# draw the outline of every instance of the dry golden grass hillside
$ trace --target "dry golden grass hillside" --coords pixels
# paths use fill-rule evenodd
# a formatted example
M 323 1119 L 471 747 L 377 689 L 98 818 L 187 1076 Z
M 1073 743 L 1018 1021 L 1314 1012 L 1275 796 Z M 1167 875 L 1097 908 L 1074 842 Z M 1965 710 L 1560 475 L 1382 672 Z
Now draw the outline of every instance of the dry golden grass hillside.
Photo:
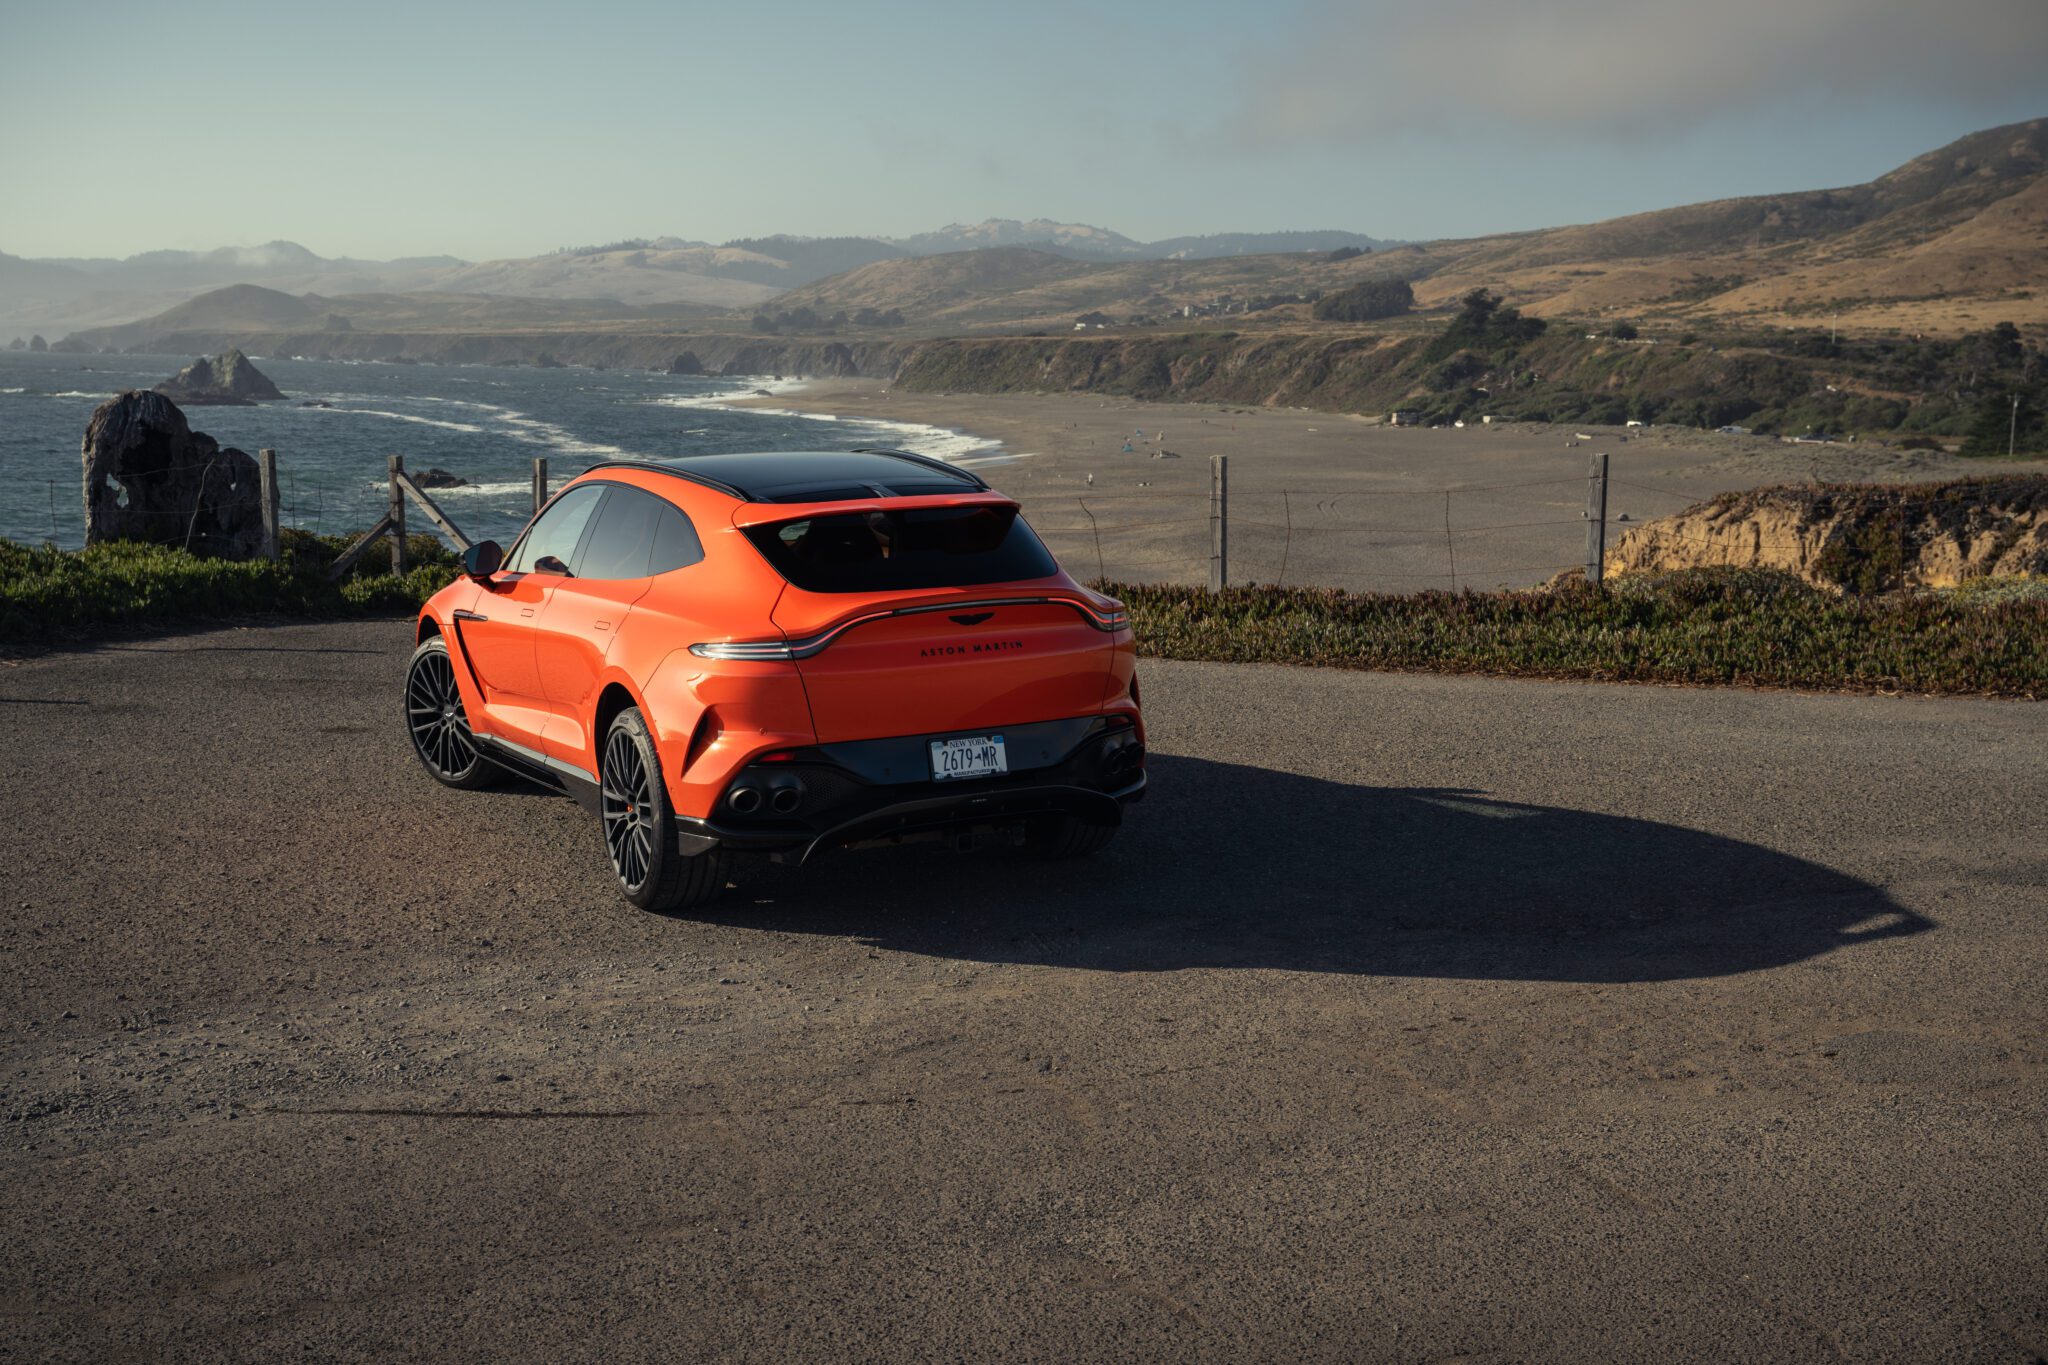
M 1536 315 L 1811 326 L 1835 316 L 1848 330 L 1969 331 L 2003 318 L 2025 325 L 2048 325 L 2048 119 L 1973 134 L 1864 185 L 1707 202 L 1585 225 L 1400 247 L 1338 262 L 1319 252 L 1095 265 L 1017 247 L 881 262 L 776 297 L 773 309 L 899 309 L 911 326 L 926 330 L 1065 329 L 1083 312 L 1163 321 L 1188 309 L 1214 308 L 1247 324 L 1303 321 L 1305 308 L 1274 303 L 1275 297 L 1337 290 L 1364 279 L 1393 276 L 1409 279 L 1423 308 L 1447 305 L 1474 287 L 1489 286 Z

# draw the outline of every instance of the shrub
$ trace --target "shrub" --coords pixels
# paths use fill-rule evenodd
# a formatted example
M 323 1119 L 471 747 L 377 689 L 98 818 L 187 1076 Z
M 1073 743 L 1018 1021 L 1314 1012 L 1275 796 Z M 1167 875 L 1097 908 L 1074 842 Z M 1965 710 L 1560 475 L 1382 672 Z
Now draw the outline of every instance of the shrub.
M 210 560 L 173 547 L 127 542 L 96 545 L 77 552 L 0 540 L 0 641 L 21 642 L 52 638 L 110 624 L 161 623 L 268 615 L 323 617 L 410 612 L 457 576 L 454 556 L 430 536 L 408 538 L 411 569 L 403 578 L 391 574 L 381 546 L 358 561 L 349 577 L 337 584 L 328 580 L 327 567 L 350 538 L 286 532 L 283 562 Z
M 1219 594 L 1162 585 L 1103 585 L 1129 605 L 1143 652 L 1173 658 L 1550 677 L 2038 696 L 2048 691 L 2048 599 L 2023 593 L 1899 594 L 1868 598 L 1838 596 L 1776 571 L 1711 569 L 1619 578 L 1604 592 L 1584 587 L 1493 593 L 1351 594 L 1325 589 L 1235 588 Z
M 1408 281 L 1395 279 L 1366 281 L 1341 291 L 1320 297 L 1312 306 L 1312 316 L 1319 320 L 1349 322 L 1369 321 L 1405 315 L 1413 310 L 1415 297 Z

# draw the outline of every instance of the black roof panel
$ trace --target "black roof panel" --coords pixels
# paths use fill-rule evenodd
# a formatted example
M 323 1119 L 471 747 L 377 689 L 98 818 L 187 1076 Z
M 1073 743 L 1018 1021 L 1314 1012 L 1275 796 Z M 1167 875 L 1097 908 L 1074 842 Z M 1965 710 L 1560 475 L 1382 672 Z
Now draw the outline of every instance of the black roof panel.
M 903 497 L 985 490 L 988 485 L 973 473 L 932 458 L 898 451 L 869 448 L 837 451 L 740 452 L 687 455 L 656 460 L 616 461 L 605 464 L 662 470 L 714 486 L 750 502 L 844 501 L 875 497 Z

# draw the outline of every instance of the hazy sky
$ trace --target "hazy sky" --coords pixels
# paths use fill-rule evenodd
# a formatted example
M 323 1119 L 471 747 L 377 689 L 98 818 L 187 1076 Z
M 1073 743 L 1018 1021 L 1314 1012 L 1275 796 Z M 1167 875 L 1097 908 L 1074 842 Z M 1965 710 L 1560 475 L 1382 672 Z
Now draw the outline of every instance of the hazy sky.
M 1118 3 L 642 3 L 632 0 L 265 4 L 0 0 L 0 251 L 43 257 L 295 240 L 325 255 L 499 257 L 648 234 L 715 240 L 775 232 L 894 235 L 993 216 L 1087 221 L 1146 239 L 1189 232 L 1338 227 L 1410 239 L 1575 222 L 1714 197 L 1858 182 L 1974 129 L 2048 114 L 2048 0 L 1442 0 L 1366 3 Z

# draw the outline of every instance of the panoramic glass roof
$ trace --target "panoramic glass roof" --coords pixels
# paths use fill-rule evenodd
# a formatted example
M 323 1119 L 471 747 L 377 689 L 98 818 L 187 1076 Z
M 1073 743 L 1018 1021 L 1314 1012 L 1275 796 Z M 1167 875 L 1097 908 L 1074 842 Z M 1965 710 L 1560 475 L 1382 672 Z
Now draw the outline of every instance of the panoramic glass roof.
M 925 457 L 879 450 L 818 452 L 754 452 L 692 455 L 648 462 L 728 485 L 752 502 L 836 501 L 882 496 L 914 496 L 983 490 L 987 485 L 974 474 Z

